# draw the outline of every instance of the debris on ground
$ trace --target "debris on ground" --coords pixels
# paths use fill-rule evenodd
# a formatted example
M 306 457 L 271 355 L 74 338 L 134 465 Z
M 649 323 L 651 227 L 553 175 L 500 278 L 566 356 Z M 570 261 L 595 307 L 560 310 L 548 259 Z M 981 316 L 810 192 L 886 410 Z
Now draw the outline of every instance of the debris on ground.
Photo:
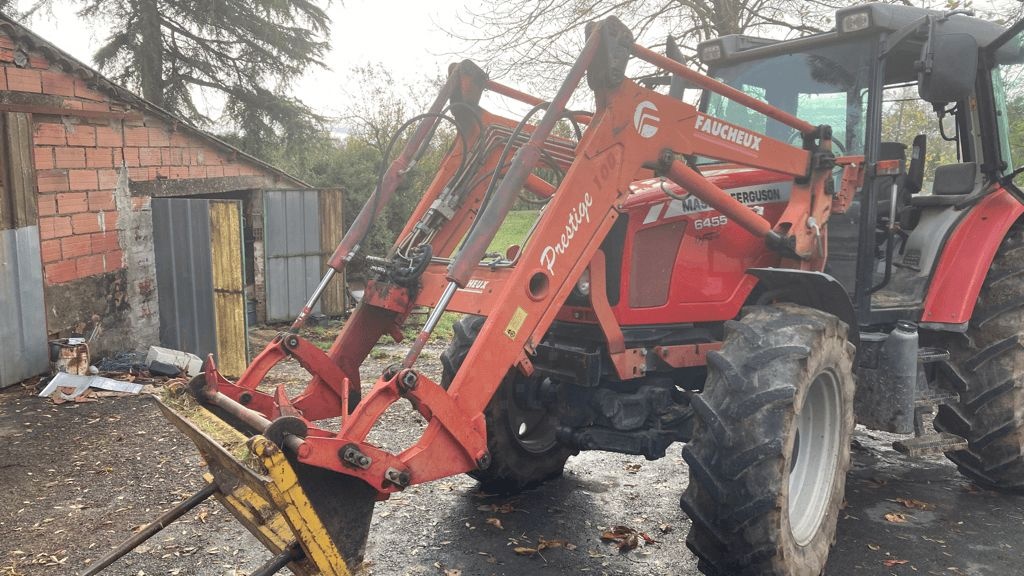
M 653 538 L 645 533 L 623 525 L 617 525 L 610 529 L 603 532 L 601 536 L 602 540 L 616 543 L 620 552 L 627 552 L 641 546 L 658 542 Z
M 90 356 L 89 347 L 84 338 L 66 338 L 49 341 L 49 357 L 51 373 L 55 374 L 63 372 L 76 375 L 85 375 L 89 373 L 90 363 Z
M 119 352 L 112 355 L 102 358 L 96 365 L 99 372 L 104 373 L 108 372 L 117 373 L 136 373 L 144 369 L 145 365 L 145 355 L 140 352 Z
M 568 550 L 575 550 L 576 546 L 563 539 L 548 540 L 540 537 L 536 546 L 517 546 L 512 549 L 517 555 L 526 556 L 540 555 L 543 559 L 543 557 L 540 553 L 545 550 L 560 548 L 564 548 Z
M 202 370 L 202 360 L 196 355 L 176 350 L 154 346 L 150 346 L 145 362 L 152 372 L 153 364 L 157 363 L 166 370 L 167 366 L 175 367 L 189 376 L 193 377 L 199 374 Z
M 892 501 L 900 504 L 907 508 L 914 509 L 925 510 L 925 511 L 934 509 L 935 505 L 915 499 L 901 497 L 893 499 Z
M 49 382 L 39 394 L 40 397 L 50 397 L 57 404 L 68 402 L 83 401 L 87 398 L 86 393 L 92 388 L 125 394 L 139 394 L 145 387 L 141 384 L 121 381 L 99 376 L 87 376 L 71 374 L 64 372 L 58 372 Z

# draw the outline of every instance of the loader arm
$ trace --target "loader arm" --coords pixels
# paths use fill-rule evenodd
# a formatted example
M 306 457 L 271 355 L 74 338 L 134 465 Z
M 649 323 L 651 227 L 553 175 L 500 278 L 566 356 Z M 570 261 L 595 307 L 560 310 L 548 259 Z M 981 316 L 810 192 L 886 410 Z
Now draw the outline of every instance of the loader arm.
M 371 488 L 378 499 L 415 484 L 489 466 L 484 411 L 510 368 L 532 373 L 531 357 L 585 269 L 605 267 L 600 247 L 618 218 L 637 176 L 656 176 L 672 181 L 774 248 L 784 266 L 819 271 L 825 260 L 820 235 L 833 202 L 824 185 L 834 166 L 830 128 L 814 126 L 640 46 L 618 20 L 611 18 L 588 27 L 588 42 L 550 104 L 492 81 L 470 61 L 453 66 L 447 82 L 331 257 L 327 274 L 289 331 L 277 336 L 234 383 L 219 374 L 211 356 L 191 390 L 202 403 L 248 431 L 267 437 L 291 456 L 301 482 L 304 468 L 326 469 Z M 372 222 L 381 213 L 441 122 L 454 123 L 458 136 L 387 257 L 365 256 L 378 277 L 368 284 L 364 298 L 326 354 L 296 334 L 329 280 L 357 255 Z M 693 106 L 625 79 L 625 68 L 631 55 L 734 100 L 801 132 L 804 145 L 797 147 L 704 114 Z M 783 216 L 773 225 L 678 158 L 697 154 L 737 165 L 773 171 L 793 178 L 793 192 Z M 485 315 L 487 320 L 447 390 L 416 369 L 419 354 L 443 311 Z M 359 367 L 383 334 L 402 340 L 402 327 L 414 308 L 427 306 L 433 310 L 402 362 L 385 370 L 365 397 L 360 397 Z M 415 445 L 395 455 L 369 443 L 366 437 L 391 403 L 407 398 L 429 423 Z M 504 258 L 486 255 L 488 246 L 524 188 L 549 199 L 524 247 Z M 596 294 L 593 302 L 621 379 L 642 375 L 642 351 L 627 349 L 602 294 Z M 270 392 L 258 386 L 275 363 L 294 357 L 312 376 L 304 391 L 290 399 L 282 387 Z M 486 90 L 517 99 L 545 113 L 537 126 L 485 112 L 478 103 Z M 597 108 L 593 115 L 566 110 L 584 78 L 595 93 Z M 583 132 L 577 143 L 551 135 L 561 118 L 571 118 Z M 556 182 L 545 181 L 536 171 L 542 166 L 562 174 Z M 317 425 L 317 421 L 341 416 L 337 433 Z M 328 528 L 339 521 L 369 525 L 369 518 L 323 519 Z M 358 560 L 359 547 L 338 543 L 349 560 Z M 351 496 L 343 491 L 330 496 L 337 501 Z

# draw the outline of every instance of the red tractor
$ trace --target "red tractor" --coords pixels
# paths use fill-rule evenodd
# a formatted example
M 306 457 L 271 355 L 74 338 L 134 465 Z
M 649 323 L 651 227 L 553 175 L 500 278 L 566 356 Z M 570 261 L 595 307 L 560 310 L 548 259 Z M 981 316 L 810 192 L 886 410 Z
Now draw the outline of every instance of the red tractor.
M 289 564 L 297 574 L 340 574 L 361 558 L 374 501 L 418 483 L 469 472 L 489 491 L 515 492 L 559 475 L 568 457 L 584 449 L 657 457 L 680 441 L 690 478 L 680 506 L 693 523 L 687 540 L 705 574 L 820 574 L 824 568 L 842 503 L 854 424 L 915 436 L 896 447 L 911 454 L 942 450 L 973 481 L 999 490 L 1024 488 L 1024 354 L 1020 338 L 1024 324 L 1024 193 L 1012 182 L 1024 154 L 1024 130 L 1010 112 L 1024 105 L 1024 33 L 960 14 L 872 3 L 838 11 L 835 31 L 783 42 L 733 35 L 699 45 L 708 76 L 634 43 L 631 33 L 613 17 L 588 27 L 587 45 L 550 103 L 495 83 L 470 61 L 457 64 L 429 112 L 410 121 L 413 133 L 344 238 L 304 313 L 260 354 L 236 383 L 222 377 L 210 358 L 191 391 L 209 409 L 252 435 L 269 505 L 283 511 L 291 531 L 275 540 L 245 512 L 241 466 L 181 420 L 211 465 L 208 488 L 277 554 L 261 574 Z M 450 151 L 389 254 L 364 256 L 359 249 L 370 228 L 443 121 L 458 131 Z M 361 257 L 375 273 L 359 306 L 325 355 L 297 334 L 330 277 Z M 417 444 L 395 455 L 365 441 L 383 411 L 398 400 L 408 399 L 429 423 Z M 402 363 L 389 367 L 363 396 L 358 368 L 384 334 L 399 340 L 412 310 L 433 309 Z M 889 140 L 887 104 L 897 92 L 925 104 L 942 142 Z M 547 200 L 527 240 L 503 253 L 488 253 L 490 242 L 524 191 Z M 442 359 L 445 376 L 437 383 L 416 368 L 420 352 L 444 311 L 464 314 Z M 266 372 L 284 358 L 294 358 L 313 375 L 303 393 L 259 387 Z M 497 116 L 479 106 L 488 90 L 534 106 L 521 121 Z M 567 104 L 584 77 L 597 100 L 594 113 L 567 110 Z M 635 82 L 626 75 L 631 58 L 663 70 L 664 77 Z M 950 163 L 929 166 L 928 147 L 952 148 Z M 680 98 L 688 88 L 703 91 L 696 107 Z M 570 124 L 574 137 L 552 134 L 558 122 Z M 937 407 L 933 433 L 925 430 L 927 415 Z M 340 429 L 321 422 L 338 417 Z

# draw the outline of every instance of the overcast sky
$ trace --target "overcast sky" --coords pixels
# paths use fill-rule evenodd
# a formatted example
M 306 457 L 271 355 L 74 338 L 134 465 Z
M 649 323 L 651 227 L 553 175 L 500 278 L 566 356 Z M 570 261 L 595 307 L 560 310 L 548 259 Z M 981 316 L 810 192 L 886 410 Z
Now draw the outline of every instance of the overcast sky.
M 346 93 L 357 93 L 358 86 L 353 85 L 346 73 L 353 67 L 377 62 L 390 71 L 394 78 L 417 81 L 443 74 L 450 62 L 456 59 L 452 54 L 464 48 L 463 43 L 449 36 L 441 27 L 451 28 L 467 0 L 346 0 L 342 2 L 335 0 L 328 10 L 332 21 L 331 50 L 325 59 L 330 69 L 314 71 L 296 85 L 295 94 L 320 113 L 337 116 L 346 102 Z M 92 65 L 92 55 L 107 35 L 107 30 L 90 29 L 85 22 L 80 21 L 70 3 L 58 1 L 54 4 L 53 15 L 41 14 L 28 24 L 36 32 L 85 63 Z M 21 1 L 19 7 L 24 8 L 32 3 Z
M 470 0 L 334 0 L 328 10 L 332 21 L 331 46 L 326 62 L 330 70 L 313 70 L 295 86 L 295 94 L 321 114 L 338 117 L 349 100 L 348 94 L 357 94 L 359 89 L 348 73 L 353 67 L 376 63 L 388 70 L 396 82 L 415 83 L 443 75 L 449 63 L 470 55 L 464 42 L 450 36 L 445 30 L 461 29 L 458 18 L 467 5 L 476 8 L 478 3 Z M 85 63 L 92 65 L 92 55 L 108 34 L 108 30 L 92 29 L 78 18 L 70 2 L 55 0 L 52 14 L 39 14 L 29 25 L 33 30 Z M 974 4 L 982 17 L 1004 15 L 1022 0 L 976 0 Z M 486 105 L 499 112 L 507 111 L 506 102 L 491 101 Z M 913 0 L 913 4 L 926 6 L 941 5 L 945 0 Z M 22 0 L 19 7 L 23 9 L 31 5 L 33 0 Z M 218 101 L 209 102 L 212 112 L 219 108 Z M 553 94 L 537 94 L 550 98 Z M 344 132 L 340 126 L 335 131 Z

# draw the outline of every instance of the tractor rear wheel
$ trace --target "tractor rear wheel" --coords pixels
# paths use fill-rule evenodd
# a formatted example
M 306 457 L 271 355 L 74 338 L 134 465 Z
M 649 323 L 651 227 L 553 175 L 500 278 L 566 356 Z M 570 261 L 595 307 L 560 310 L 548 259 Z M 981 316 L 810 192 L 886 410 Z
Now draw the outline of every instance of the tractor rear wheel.
M 485 492 L 508 494 L 519 492 L 561 475 L 566 461 L 574 452 L 556 440 L 557 417 L 542 407 L 528 406 L 517 393 L 517 388 L 526 377 L 513 367 L 507 374 L 484 411 L 487 429 L 487 442 L 492 462 L 487 469 L 470 472 L 471 476 L 479 481 Z M 441 386 L 447 389 L 466 357 L 486 318 L 467 314 L 454 324 L 454 338 L 441 356 L 443 369 Z
M 783 304 L 749 308 L 741 320 L 726 323 L 726 338 L 721 351 L 708 354 L 708 375 L 704 391 L 691 399 L 697 417 L 694 438 L 682 451 L 690 471 L 689 482 L 680 505 L 693 522 L 686 544 L 699 558 L 698 568 L 706 575 L 784 575 L 817 576 L 823 571 L 835 532 L 850 461 L 850 440 L 853 430 L 853 347 L 847 340 L 847 326 L 833 315 L 801 306 Z
M 966 391 L 961 391 L 959 403 L 940 406 L 934 424 L 937 430 L 956 434 L 968 440 L 968 448 L 946 454 L 963 475 L 984 486 L 995 489 L 1024 491 L 1024 347 L 1024 227 L 1017 227 L 1008 234 L 996 255 L 980 292 L 973 316 L 964 335 L 952 337 L 948 343 L 954 368 L 966 384 Z

